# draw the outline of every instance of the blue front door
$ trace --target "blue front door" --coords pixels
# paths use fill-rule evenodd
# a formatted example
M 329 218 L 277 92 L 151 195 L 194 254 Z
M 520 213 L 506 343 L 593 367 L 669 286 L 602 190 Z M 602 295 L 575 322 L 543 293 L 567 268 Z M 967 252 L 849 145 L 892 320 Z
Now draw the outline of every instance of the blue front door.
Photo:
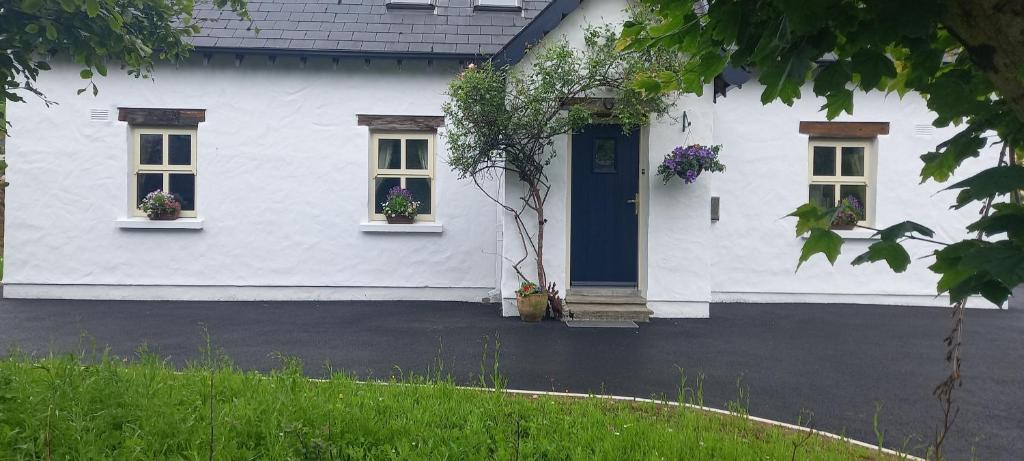
M 595 123 L 572 135 L 571 192 L 570 285 L 637 286 L 638 252 L 639 130 L 624 133 L 620 125 Z

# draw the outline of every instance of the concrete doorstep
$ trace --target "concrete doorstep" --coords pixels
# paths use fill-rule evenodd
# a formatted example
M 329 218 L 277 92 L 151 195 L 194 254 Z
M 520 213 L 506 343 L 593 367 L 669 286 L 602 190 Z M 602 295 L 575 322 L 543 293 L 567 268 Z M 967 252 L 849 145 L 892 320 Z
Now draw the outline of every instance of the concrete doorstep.
M 598 287 L 574 287 L 569 290 L 565 299 L 566 305 L 566 314 L 564 318 L 567 321 L 637 322 L 647 323 L 652 313 L 646 306 L 647 300 L 634 288 Z

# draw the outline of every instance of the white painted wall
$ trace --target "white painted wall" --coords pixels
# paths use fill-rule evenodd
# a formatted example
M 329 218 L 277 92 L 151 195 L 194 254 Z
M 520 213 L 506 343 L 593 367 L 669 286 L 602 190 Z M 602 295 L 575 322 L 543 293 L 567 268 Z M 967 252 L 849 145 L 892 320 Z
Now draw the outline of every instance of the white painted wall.
M 438 137 L 437 186 L 437 221 L 443 225 L 443 233 L 369 233 L 359 230 L 368 213 L 368 129 L 356 125 L 356 113 L 438 115 L 448 80 L 458 71 L 455 63 L 405 61 L 400 69 L 394 61 L 344 62 L 335 70 L 329 59 L 312 59 L 301 69 L 297 58 L 281 57 L 271 66 L 266 58 L 250 56 L 237 69 L 231 56 L 215 56 L 207 67 L 199 59 L 179 68 L 161 64 L 151 80 L 138 80 L 116 73 L 98 80 L 99 96 L 75 95 L 82 83 L 76 69 L 61 62 L 40 77 L 39 88 L 60 104 L 46 109 L 39 100 L 7 106 L 13 127 L 8 142 L 8 170 L 5 296 L 15 297 L 157 298 L 170 299 L 480 299 L 495 286 L 495 207 L 468 182 L 458 181 L 446 165 L 444 141 Z M 198 206 L 203 230 L 126 230 L 115 227 L 115 220 L 128 212 L 128 126 L 115 120 L 117 107 L 207 108 L 207 119 L 198 130 Z M 113 122 L 89 122 L 91 108 L 111 109 Z
M 803 98 L 790 107 L 780 103 L 762 106 L 759 99 L 763 87 L 753 82 L 740 89 L 733 89 L 715 105 L 715 143 L 723 145 L 722 158 L 728 170 L 711 178 L 711 193 L 721 197 L 721 220 L 711 226 L 714 244 L 711 278 L 715 301 L 876 303 L 903 305 L 948 305 L 948 297 L 935 297 L 937 277 L 927 269 L 931 259 L 919 260 L 935 249 L 934 245 L 914 241 L 907 244 L 913 258 L 909 270 L 896 275 L 884 263 L 850 266 L 850 261 L 869 247 L 871 240 L 848 240 L 834 268 L 819 254 L 795 272 L 802 240 L 794 237 L 795 218 L 782 218 L 808 199 L 808 136 L 798 133 L 799 121 L 825 121 L 824 114 L 817 109 L 824 103 L 806 87 Z M 965 237 L 964 226 L 977 219 L 977 207 L 972 206 L 956 212 L 947 209 L 955 198 L 955 192 L 940 192 L 944 186 L 931 182 L 920 184 L 921 155 L 956 132 L 956 128 L 937 130 L 931 135 L 915 135 L 915 125 L 929 126 L 934 118 L 919 95 L 909 94 L 901 100 L 896 95 L 856 94 L 853 116 L 844 115 L 836 121 L 890 121 L 890 134 L 877 137 L 876 227 L 882 228 L 910 219 L 935 229 L 937 241 L 954 241 Z M 995 155 L 984 155 L 982 159 L 968 162 L 957 176 L 961 178 L 994 164 Z M 980 299 L 970 302 L 973 307 L 993 306 Z
M 708 317 L 712 287 L 709 275 L 712 261 L 710 225 L 711 178 L 705 177 L 687 185 L 677 178 L 665 185 L 656 173 L 658 166 L 669 152 L 677 146 L 695 144 L 711 145 L 716 122 L 710 97 L 711 88 L 706 88 L 703 98 L 690 95 L 681 97 L 674 112 L 675 120 L 654 120 L 649 128 L 650 136 L 646 178 L 641 178 L 648 184 L 647 271 L 645 291 L 649 307 L 658 317 Z M 691 124 L 684 132 L 681 123 L 684 111 Z

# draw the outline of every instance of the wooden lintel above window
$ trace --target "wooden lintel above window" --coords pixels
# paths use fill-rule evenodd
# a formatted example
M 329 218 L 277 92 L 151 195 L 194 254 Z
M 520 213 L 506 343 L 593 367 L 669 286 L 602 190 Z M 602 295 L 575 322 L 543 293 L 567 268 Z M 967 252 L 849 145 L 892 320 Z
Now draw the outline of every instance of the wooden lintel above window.
M 801 121 L 799 125 L 799 132 L 813 137 L 834 138 L 873 138 L 879 135 L 885 135 L 889 134 L 890 128 L 889 122 L 839 122 L 817 121 Z
M 155 108 L 132 108 L 120 107 L 118 110 L 118 120 L 127 122 L 132 125 L 147 126 L 190 127 L 196 127 L 200 123 L 205 121 L 205 109 L 177 109 Z
M 435 131 L 440 127 L 444 125 L 444 116 L 425 116 L 403 115 L 381 115 L 357 114 L 357 123 L 361 126 L 365 126 L 375 130 L 399 130 L 422 131 Z

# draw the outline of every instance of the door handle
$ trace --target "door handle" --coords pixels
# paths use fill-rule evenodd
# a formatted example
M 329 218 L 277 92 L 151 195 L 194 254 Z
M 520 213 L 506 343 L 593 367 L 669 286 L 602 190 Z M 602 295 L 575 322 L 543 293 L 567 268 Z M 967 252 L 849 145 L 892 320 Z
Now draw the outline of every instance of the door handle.
M 626 203 L 633 204 L 634 208 L 635 215 L 638 215 L 639 207 L 639 195 L 637 192 L 632 199 L 628 199 L 627 198 Z

